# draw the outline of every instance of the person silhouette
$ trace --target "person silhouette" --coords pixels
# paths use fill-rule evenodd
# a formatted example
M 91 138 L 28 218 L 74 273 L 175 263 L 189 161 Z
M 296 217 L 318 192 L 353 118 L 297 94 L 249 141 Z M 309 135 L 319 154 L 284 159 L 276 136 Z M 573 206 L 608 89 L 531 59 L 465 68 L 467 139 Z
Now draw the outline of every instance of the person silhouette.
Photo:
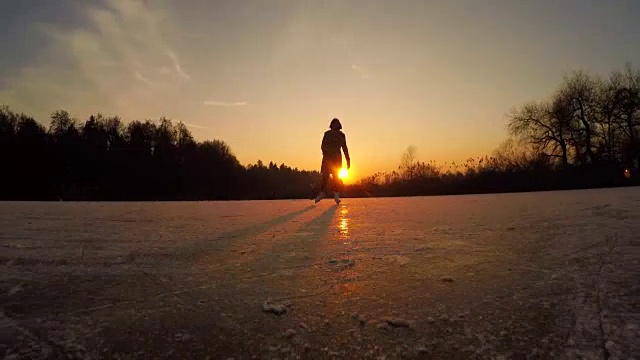
M 342 183 L 338 175 L 342 167 L 342 155 L 341 150 L 343 151 L 347 164 L 347 169 L 350 169 L 350 158 L 345 135 L 342 131 L 342 126 L 338 118 L 334 118 L 330 123 L 329 130 L 325 131 L 322 141 L 321 148 L 323 156 L 321 166 L 322 181 L 320 191 L 314 202 L 317 203 L 325 197 L 328 192 L 330 176 L 333 181 L 334 198 L 337 204 L 341 203 L 340 196 L 340 192 L 342 188 Z

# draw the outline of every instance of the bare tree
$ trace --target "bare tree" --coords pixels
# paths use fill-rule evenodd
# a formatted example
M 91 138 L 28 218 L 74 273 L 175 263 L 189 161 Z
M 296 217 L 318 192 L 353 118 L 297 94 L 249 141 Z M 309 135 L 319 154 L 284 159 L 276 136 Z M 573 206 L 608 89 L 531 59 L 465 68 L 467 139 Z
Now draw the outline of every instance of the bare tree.
M 415 163 L 417 150 L 414 145 L 410 145 L 404 153 L 402 154 L 401 161 L 399 168 L 400 172 L 407 178 L 411 178 Z
M 617 107 L 617 120 L 619 128 L 623 133 L 627 141 L 627 157 L 638 162 L 640 161 L 640 141 L 639 137 L 640 129 L 640 71 L 632 68 L 628 63 L 622 71 L 614 71 L 611 75 L 610 80 L 615 86 L 615 99 Z
M 561 97 L 556 97 L 553 102 L 528 103 L 521 108 L 512 111 L 508 128 L 509 133 L 519 139 L 525 140 L 535 147 L 538 152 L 548 157 L 560 159 L 565 168 L 568 164 L 568 142 L 570 138 L 569 129 L 569 111 Z
M 564 77 L 564 81 L 559 90 L 557 96 L 561 102 L 567 106 L 571 113 L 572 119 L 571 123 L 572 137 L 572 141 L 578 161 L 585 164 L 594 162 L 594 138 L 598 135 L 596 134 L 598 114 L 598 83 L 599 79 L 583 71 L 577 71 Z
M 618 161 L 621 156 L 621 149 L 619 145 L 620 131 L 617 120 L 619 117 L 618 91 L 621 85 L 619 77 L 610 76 L 607 80 L 599 83 L 597 107 L 598 111 L 597 124 L 600 137 L 601 143 L 597 145 L 599 151 L 606 160 L 611 161 Z

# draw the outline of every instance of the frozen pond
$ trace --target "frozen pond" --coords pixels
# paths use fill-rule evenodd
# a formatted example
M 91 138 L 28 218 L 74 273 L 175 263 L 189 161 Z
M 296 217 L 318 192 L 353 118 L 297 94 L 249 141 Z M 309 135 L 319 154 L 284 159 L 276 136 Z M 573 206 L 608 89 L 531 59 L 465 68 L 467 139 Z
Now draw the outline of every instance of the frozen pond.
M 640 188 L 513 194 L 374 199 L 345 199 L 338 207 L 329 198 L 316 205 L 311 201 L 96 203 L 58 203 L 0 202 L 0 355 L 30 358 L 60 358 L 62 354 L 84 358 L 110 358 L 271 359 L 342 358 L 346 359 L 447 358 L 640 358 Z

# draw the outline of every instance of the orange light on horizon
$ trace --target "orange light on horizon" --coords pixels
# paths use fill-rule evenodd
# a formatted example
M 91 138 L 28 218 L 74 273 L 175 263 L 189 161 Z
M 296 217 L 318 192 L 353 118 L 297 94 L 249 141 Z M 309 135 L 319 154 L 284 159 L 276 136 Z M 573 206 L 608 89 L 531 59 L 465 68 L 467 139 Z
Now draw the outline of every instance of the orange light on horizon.
M 343 168 L 339 170 L 338 177 L 341 179 L 346 179 L 348 177 L 349 173 L 347 169 Z

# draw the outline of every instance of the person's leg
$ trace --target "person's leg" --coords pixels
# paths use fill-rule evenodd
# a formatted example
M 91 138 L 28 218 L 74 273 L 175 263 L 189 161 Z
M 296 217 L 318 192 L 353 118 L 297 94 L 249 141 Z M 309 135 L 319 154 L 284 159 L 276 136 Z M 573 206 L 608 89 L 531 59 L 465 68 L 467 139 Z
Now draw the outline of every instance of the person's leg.
M 333 183 L 332 189 L 334 193 L 342 191 L 341 186 L 341 180 L 339 177 L 339 173 L 340 169 L 338 168 L 332 168 L 332 173 L 331 171 Z
M 320 191 L 326 194 L 328 192 L 329 180 L 330 173 L 329 173 L 328 169 L 322 169 L 324 170 L 322 173 L 322 179 Z
M 326 159 L 323 158 L 323 161 L 321 167 L 321 178 L 322 176 L 320 190 L 316 198 L 315 197 L 315 202 L 317 203 L 326 196 L 327 191 L 328 189 L 329 177 L 330 173 L 329 171 L 329 167 L 327 166 Z
M 333 182 L 333 189 L 335 201 L 339 204 L 341 202 L 340 197 L 340 193 L 342 189 L 342 181 L 339 177 L 339 173 L 340 169 L 341 168 L 335 167 L 332 172 Z
M 317 195 L 314 201 L 317 203 L 323 199 L 326 195 L 328 180 L 328 176 L 326 172 L 322 172 L 322 179 L 321 186 Z

